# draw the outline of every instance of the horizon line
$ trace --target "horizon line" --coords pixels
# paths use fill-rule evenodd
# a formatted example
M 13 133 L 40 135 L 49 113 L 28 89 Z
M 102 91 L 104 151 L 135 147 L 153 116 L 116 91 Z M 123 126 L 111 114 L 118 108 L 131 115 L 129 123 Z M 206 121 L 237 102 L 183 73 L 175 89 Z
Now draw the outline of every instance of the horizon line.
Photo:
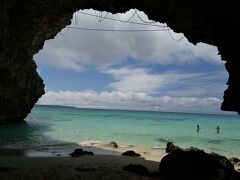
M 130 109 L 119 109 L 103 108 L 86 107 L 76 107 L 72 106 L 64 105 L 44 104 L 35 104 L 34 107 L 37 106 L 47 106 L 51 108 L 55 107 L 66 108 L 79 109 L 96 110 L 102 110 L 119 111 L 125 111 L 142 112 L 148 112 L 165 113 L 170 113 L 187 114 L 191 114 L 208 115 L 216 115 L 233 116 L 238 116 L 237 112 L 236 114 L 231 113 L 233 114 L 229 114 L 223 111 L 218 113 L 214 113 L 200 112 L 187 112 L 171 111 L 162 111 L 154 110 L 150 110 Z

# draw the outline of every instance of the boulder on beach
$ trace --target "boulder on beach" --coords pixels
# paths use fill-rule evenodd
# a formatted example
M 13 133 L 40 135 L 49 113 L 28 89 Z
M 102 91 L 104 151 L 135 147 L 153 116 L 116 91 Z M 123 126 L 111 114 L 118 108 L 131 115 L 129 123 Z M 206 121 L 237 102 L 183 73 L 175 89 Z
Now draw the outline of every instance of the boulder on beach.
M 87 155 L 94 155 L 94 153 L 90 151 L 85 151 L 82 149 L 75 149 L 74 152 L 73 152 L 68 155 L 71 155 L 71 157 L 77 157 Z
M 159 171 L 160 177 L 166 180 L 177 180 L 181 179 L 188 180 L 196 180 L 194 179 L 200 180 L 219 179 L 238 180 L 240 179 L 240 175 L 234 168 L 234 167 L 228 159 L 215 153 L 208 154 L 203 151 L 196 148 L 190 148 L 188 149 L 179 149 L 165 156 L 161 161 L 159 167 Z
M 129 164 L 131 165 L 127 165 L 122 168 L 122 170 L 135 173 L 141 175 L 149 175 L 149 173 L 148 169 L 144 166 L 140 164 Z
M 230 162 L 235 165 L 236 164 L 240 164 L 240 160 L 237 158 L 233 157 L 229 159 Z
M 131 150 L 127 151 L 121 154 L 124 156 L 131 156 L 140 157 L 141 155 L 140 154 L 133 151 L 134 150 Z
M 166 147 L 166 153 L 173 153 L 174 151 L 183 150 L 181 148 L 173 144 L 173 142 L 167 142 Z
M 114 148 L 118 148 L 118 146 L 116 142 L 115 141 L 111 141 L 111 142 L 107 144 L 109 146 Z

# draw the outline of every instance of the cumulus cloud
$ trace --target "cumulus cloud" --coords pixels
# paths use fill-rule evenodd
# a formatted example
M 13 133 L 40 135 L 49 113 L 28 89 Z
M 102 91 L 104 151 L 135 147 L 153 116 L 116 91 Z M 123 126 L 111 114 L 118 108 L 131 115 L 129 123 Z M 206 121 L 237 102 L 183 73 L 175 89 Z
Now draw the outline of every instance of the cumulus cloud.
M 186 38 L 179 43 L 171 39 L 168 31 L 127 33 L 119 32 L 103 32 L 76 30 L 71 29 L 67 32 L 68 29 L 64 28 L 61 33 L 68 32 L 64 35 L 59 34 L 52 40 L 46 41 L 44 47 L 34 58 L 39 63 L 50 65 L 60 68 L 73 70 L 77 71 L 81 71 L 85 66 L 90 65 L 101 66 L 111 64 L 116 64 L 124 62 L 129 57 L 144 63 L 155 63 L 163 65 L 170 64 L 179 64 L 190 63 L 200 59 L 209 63 L 221 63 L 220 58 L 216 47 L 201 43 L 200 43 L 195 46 L 188 42 Z M 73 19 L 71 26 L 94 28 L 107 29 L 158 29 L 157 27 L 134 25 L 127 23 L 123 23 L 106 19 L 102 22 L 98 22 L 96 18 L 78 13 L 75 17 L 78 16 L 78 18 Z M 129 19 L 135 11 L 131 10 L 123 14 L 118 14 L 118 16 L 110 14 L 107 16 L 112 18 Z M 149 21 L 146 15 L 142 12 L 138 12 L 141 17 L 147 21 Z M 141 22 L 137 16 L 134 16 L 130 21 Z M 94 14 L 95 10 L 84 10 L 83 12 Z M 181 37 L 181 34 L 175 34 L 170 30 L 172 36 Z M 159 22 L 157 25 L 161 25 Z
M 179 82 L 180 81 L 185 81 L 190 80 L 194 77 L 200 76 L 203 74 L 199 73 L 181 73 L 172 71 L 170 72 L 164 72 L 163 74 L 155 73 L 151 72 L 151 70 L 146 68 L 139 68 L 121 67 L 123 68 L 113 69 L 106 69 L 108 70 L 101 72 L 104 73 L 109 74 L 113 76 L 114 77 L 116 81 L 110 84 L 110 87 L 117 91 L 128 92 L 140 92 L 149 93 L 151 94 L 161 90 Z
M 221 103 L 221 99 L 216 98 L 212 97 L 207 98 L 185 97 L 173 97 L 167 96 L 157 97 L 149 95 L 145 93 L 135 93 L 115 91 L 109 92 L 82 91 L 60 91 L 56 92 L 52 91 L 48 91 L 38 102 L 38 104 L 53 105 L 63 105 L 76 107 L 93 108 L 119 109 L 136 110 L 146 110 L 169 111 L 181 111 L 192 112 L 196 111 L 207 112 L 219 112 L 219 108 Z

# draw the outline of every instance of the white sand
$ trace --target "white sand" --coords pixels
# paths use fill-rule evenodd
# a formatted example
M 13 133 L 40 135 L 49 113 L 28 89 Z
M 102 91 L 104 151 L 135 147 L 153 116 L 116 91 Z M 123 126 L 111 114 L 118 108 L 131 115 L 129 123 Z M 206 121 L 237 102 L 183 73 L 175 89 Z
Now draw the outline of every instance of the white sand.
M 162 158 L 168 154 L 165 151 L 165 149 L 158 149 L 140 148 L 135 146 L 129 147 L 130 146 L 120 145 L 118 143 L 119 147 L 117 148 L 115 148 L 111 147 L 107 144 L 100 141 L 88 141 L 80 145 L 84 145 L 90 147 L 99 148 L 104 149 L 110 151 L 115 151 L 121 153 L 125 152 L 129 150 L 134 150 L 135 152 L 140 154 L 142 158 L 143 158 L 146 160 L 153 161 L 159 164 Z M 234 167 L 236 170 L 240 172 L 240 162 L 239 164 L 235 164 Z
M 142 148 L 135 146 L 130 146 L 118 144 L 119 147 L 118 148 L 114 148 L 107 145 L 107 144 L 100 141 L 86 141 L 88 142 L 80 143 L 80 145 L 81 145 L 89 147 L 99 148 L 104 149 L 110 151 L 115 151 L 121 153 L 131 150 L 135 151 L 137 153 L 141 154 L 141 157 L 145 158 L 147 160 L 155 161 L 159 163 L 162 158 L 168 154 L 165 151 L 165 149 L 158 149 Z

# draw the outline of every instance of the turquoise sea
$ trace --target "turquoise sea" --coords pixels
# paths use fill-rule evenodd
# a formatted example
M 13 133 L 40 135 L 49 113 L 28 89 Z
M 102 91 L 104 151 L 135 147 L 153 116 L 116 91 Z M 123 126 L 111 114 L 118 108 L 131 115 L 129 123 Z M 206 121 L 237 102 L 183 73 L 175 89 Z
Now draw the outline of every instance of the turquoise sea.
M 152 112 L 132 111 L 110 110 L 82 109 L 62 107 L 36 106 L 27 118 L 25 123 L 0 126 L 0 149 L 26 149 L 35 150 L 35 152 L 39 152 L 57 147 L 62 148 L 70 147 L 71 144 L 77 144 L 88 141 L 97 141 L 106 142 L 115 141 L 119 144 L 124 145 L 133 145 L 140 148 L 161 149 L 165 149 L 167 141 L 171 141 L 181 147 L 187 147 L 194 146 L 209 152 L 214 152 L 231 157 L 240 157 L 240 117 L 232 115 L 214 115 L 198 114 L 176 113 Z M 215 127 L 220 126 L 220 133 L 217 135 Z M 195 131 L 198 124 L 201 128 L 199 132 Z M 36 155 L 42 155 L 40 153 Z

